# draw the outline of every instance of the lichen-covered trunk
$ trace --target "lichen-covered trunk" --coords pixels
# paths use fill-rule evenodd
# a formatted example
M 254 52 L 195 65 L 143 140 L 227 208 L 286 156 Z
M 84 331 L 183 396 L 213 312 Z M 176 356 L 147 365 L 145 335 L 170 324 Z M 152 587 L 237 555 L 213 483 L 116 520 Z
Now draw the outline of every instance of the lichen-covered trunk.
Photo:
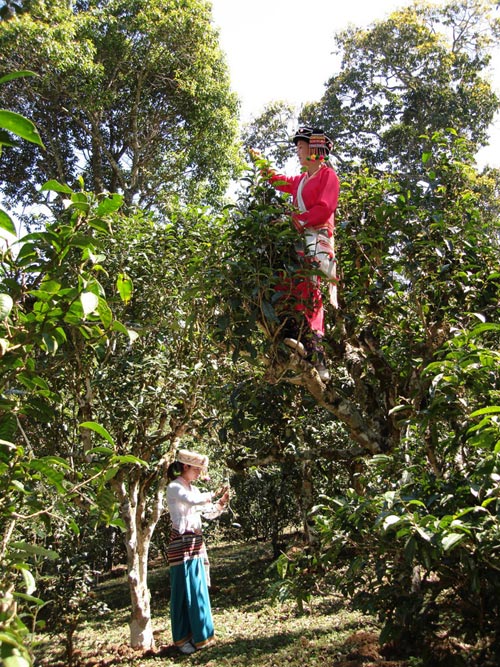
M 112 486 L 120 502 L 120 514 L 126 526 L 125 540 L 127 555 L 127 571 L 131 600 L 130 633 L 130 643 L 133 648 L 147 650 L 155 648 L 151 616 L 150 593 L 148 586 L 148 557 L 152 535 L 162 512 L 166 480 L 165 469 L 168 463 L 165 459 L 149 477 L 138 469 L 121 471 L 112 481 Z M 148 498 L 148 492 L 154 474 L 158 480 L 156 492 Z
M 154 639 L 151 618 L 150 593 L 147 582 L 148 566 L 148 559 L 150 540 L 135 526 L 134 537 L 127 542 L 127 560 L 128 580 L 130 589 L 131 601 L 130 634 L 130 643 L 132 647 L 146 650 L 154 648 Z

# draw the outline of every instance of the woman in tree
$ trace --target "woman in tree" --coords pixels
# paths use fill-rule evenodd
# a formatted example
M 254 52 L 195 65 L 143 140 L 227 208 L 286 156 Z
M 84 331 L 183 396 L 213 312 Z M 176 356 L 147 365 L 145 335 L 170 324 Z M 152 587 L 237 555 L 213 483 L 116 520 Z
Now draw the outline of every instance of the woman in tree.
M 171 536 L 168 551 L 168 556 L 171 584 L 170 615 L 173 640 L 181 653 L 189 654 L 212 643 L 214 639 L 214 631 L 209 594 L 210 579 L 208 558 L 202 534 L 202 516 L 212 519 L 217 517 L 224 511 L 229 499 L 229 492 L 226 486 L 215 494 L 201 491 L 193 484 L 208 467 L 208 457 L 199 453 L 186 450 L 178 450 L 176 459 L 168 468 L 167 502 L 172 524 Z M 221 496 L 214 503 L 214 495 Z
M 324 351 L 321 342 L 324 335 L 324 310 L 320 286 L 321 276 L 328 281 L 330 303 L 337 308 L 336 287 L 336 264 L 333 240 L 334 224 L 334 215 L 337 205 L 340 187 L 338 176 L 328 160 L 333 143 L 322 130 L 305 126 L 298 129 L 293 139 L 302 171 L 300 175 L 289 177 L 271 170 L 264 174 L 276 189 L 291 194 L 298 212 L 292 216 L 292 222 L 302 238 L 295 248 L 305 270 L 299 270 L 295 276 L 279 285 L 277 289 L 283 292 L 283 304 L 292 303 L 291 310 L 287 311 L 283 329 L 285 335 L 284 342 L 316 367 L 321 379 L 326 382 L 329 378 L 329 373 L 325 365 Z

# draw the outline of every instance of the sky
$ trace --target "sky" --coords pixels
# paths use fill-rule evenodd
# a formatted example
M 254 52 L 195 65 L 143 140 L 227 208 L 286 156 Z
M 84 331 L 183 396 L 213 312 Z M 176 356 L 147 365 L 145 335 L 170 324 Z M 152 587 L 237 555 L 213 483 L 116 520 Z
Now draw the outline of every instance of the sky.
M 376 20 L 382 20 L 395 10 L 414 3 L 409 0 L 284 0 L 211 0 L 215 27 L 219 29 L 221 49 L 225 52 L 231 76 L 232 87 L 241 101 L 241 121 L 246 122 L 258 115 L 269 102 L 281 100 L 300 106 L 305 103 L 319 100 L 323 94 L 327 80 L 339 70 L 340 60 L 334 53 L 334 34 L 350 25 L 364 27 Z M 477 155 L 478 165 L 500 167 L 500 113 L 492 126 L 490 145 Z M 500 96 L 500 48 L 494 54 L 491 79 L 495 89 Z

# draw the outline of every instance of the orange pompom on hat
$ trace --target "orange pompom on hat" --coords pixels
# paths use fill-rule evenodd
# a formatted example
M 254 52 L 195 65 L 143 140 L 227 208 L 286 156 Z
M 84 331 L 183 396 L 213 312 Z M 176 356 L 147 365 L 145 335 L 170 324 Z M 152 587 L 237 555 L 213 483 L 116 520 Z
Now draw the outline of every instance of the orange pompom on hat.
M 182 449 L 177 451 L 176 460 L 181 463 L 205 470 L 208 468 L 209 460 L 208 456 L 189 450 Z

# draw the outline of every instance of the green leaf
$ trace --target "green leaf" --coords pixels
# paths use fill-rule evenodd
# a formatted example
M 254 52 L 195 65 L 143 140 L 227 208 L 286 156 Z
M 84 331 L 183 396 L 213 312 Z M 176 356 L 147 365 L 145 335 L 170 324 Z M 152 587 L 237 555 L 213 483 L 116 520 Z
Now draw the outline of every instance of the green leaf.
M 19 137 L 43 147 L 44 147 L 43 143 L 33 122 L 21 115 L 11 111 L 0 109 L 0 126 Z
M 59 347 L 59 343 L 57 338 L 47 333 L 43 333 L 42 337 L 45 348 L 48 354 L 55 355 Z
M 69 186 L 60 183 L 56 180 L 49 180 L 41 187 L 41 191 L 52 191 L 59 192 L 71 195 L 74 193 Z
M 432 534 L 423 528 L 419 526 L 416 526 L 416 531 L 425 541 L 430 542 L 432 538 Z
M 53 455 L 49 455 L 39 459 L 39 460 L 44 462 L 53 466 L 58 466 L 63 468 L 69 471 L 73 470 L 72 466 L 68 462 L 67 460 L 62 457 Z
M 443 537 L 442 541 L 442 545 L 445 552 L 449 551 L 457 545 L 466 538 L 466 535 L 462 533 L 450 533 Z
M 127 464 L 142 465 L 140 466 L 149 467 L 147 462 L 132 455 L 121 455 L 117 456 L 113 456 L 112 463 Z
M 35 76 L 39 76 L 35 72 L 28 70 L 22 70 L 20 71 L 12 72 L 0 78 L 0 84 L 19 78 L 24 77 Z
M 32 573 L 27 568 L 23 567 L 21 569 L 26 589 L 26 594 L 31 595 L 36 589 L 36 583 Z
M 102 489 L 96 498 L 97 505 L 104 516 L 106 522 L 109 522 L 115 516 L 116 504 L 116 499 L 113 493 L 108 489 Z
M 13 301 L 10 295 L 4 293 L 0 293 L 0 321 L 5 320 L 9 315 L 12 309 L 13 305 Z
M 0 154 L 1 156 L 1 152 L 2 146 L 12 147 L 16 146 L 16 141 L 13 140 L 7 131 L 0 129 Z
M 114 449 L 115 444 L 113 438 L 106 429 L 99 424 L 91 421 L 87 421 L 79 424 L 79 428 L 86 428 L 94 431 L 110 443 Z
M 4 632 L 0 632 L 0 644 L 2 647 L 5 643 L 6 644 L 13 646 L 17 645 L 16 641 L 13 636 Z
M 48 279 L 44 279 L 41 284 L 43 291 L 51 295 L 56 294 L 61 290 L 61 283 L 55 280 Z M 36 290 L 33 294 L 37 294 Z
M 129 329 L 119 321 L 115 320 L 112 326 L 112 330 L 127 335 L 129 338 L 130 344 L 132 344 L 138 339 L 139 335 L 135 330 Z
M 483 323 L 473 328 L 470 335 L 475 336 L 481 333 L 489 332 L 493 331 L 494 332 L 500 332 L 500 324 L 492 323 Z
M 88 450 L 87 454 L 91 454 L 95 453 L 100 454 L 105 454 L 111 457 L 114 453 L 114 449 L 112 449 L 103 445 L 100 446 L 94 447 L 89 450 Z
M 489 414 L 496 414 L 500 413 L 500 406 L 488 406 L 490 407 L 483 408 L 473 412 L 470 416 L 473 417 Z
M 46 604 L 42 599 L 23 593 L 17 591 L 13 593 L 14 597 L 19 598 L 28 602 L 32 604 L 35 604 L 41 607 L 45 605 Z
M 64 479 L 64 474 L 53 466 L 51 460 L 39 459 L 33 459 L 29 464 L 29 468 L 37 471 L 41 474 L 44 481 L 54 486 L 60 493 L 64 493 L 65 489 L 62 483 Z
M 92 292 L 84 292 L 80 295 L 80 299 L 83 310 L 85 316 L 94 312 L 98 306 L 99 302 L 99 297 Z
M 384 518 L 383 523 L 383 529 L 386 531 L 390 528 L 397 525 L 401 521 L 401 517 L 400 517 L 396 515 L 389 515 Z
M 17 542 L 12 542 L 9 547 L 18 551 L 23 552 L 28 555 L 34 555 L 41 556 L 54 560 L 58 558 L 59 556 L 57 552 L 37 545 L 31 544 L 25 542 L 19 541 Z
M 4 211 L 0 209 L 0 227 L 12 235 L 16 235 L 16 230 L 14 224 L 8 214 Z
M 116 527 L 120 529 L 123 532 L 127 531 L 126 530 L 126 525 L 124 521 L 119 517 L 115 517 L 108 522 L 108 525 L 112 527 Z
M 3 657 L 2 663 L 3 667 L 31 667 L 29 660 L 21 655 L 17 655 L 13 653 L 14 654 L 7 656 Z M 13 652 L 17 649 L 12 649 Z
M 99 315 L 101 321 L 103 325 L 107 328 L 111 326 L 113 321 L 113 316 L 112 312 L 107 303 L 106 300 L 99 296 L 97 311 Z
M 95 218 L 90 218 L 88 221 L 89 226 L 98 231 L 106 234 L 110 233 L 111 229 L 110 224 L 102 219 L 97 217 Z
M 102 200 L 97 207 L 96 216 L 99 217 L 105 216 L 109 214 L 118 210 L 121 206 L 123 202 L 123 195 L 113 194 L 112 196 Z
M 80 535 L 80 528 L 73 518 L 70 518 L 68 525 L 71 531 L 76 535 Z
M 124 273 L 120 273 L 117 278 L 116 285 L 118 291 L 123 302 L 126 304 L 129 302 L 132 295 L 133 289 L 133 284 L 131 279 Z
M 426 507 L 425 503 L 420 500 L 416 499 L 413 499 L 408 502 L 409 507 L 410 506 L 417 506 L 426 509 Z
M 71 196 L 71 204 L 74 209 L 87 213 L 90 209 L 90 199 L 85 193 L 81 192 L 73 192 Z
M 375 454 L 368 462 L 368 464 L 371 465 L 387 464 L 392 462 L 393 461 L 393 457 L 383 454 Z
M 408 411 L 409 407 L 408 405 L 404 404 L 400 404 L 389 410 L 388 414 L 391 415 L 395 414 L 401 411 Z
M 5 439 L 0 439 L 0 445 L 3 445 L 11 449 L 15 449 L 16 447 L 17 446 L 13 443 L 9 441 L 3 440 Z
M 261 308 L 266 319 L 268 320 L 277 322 L 278 318 L 274 309 L 268 302 L 264 301 L 263 300 Z

